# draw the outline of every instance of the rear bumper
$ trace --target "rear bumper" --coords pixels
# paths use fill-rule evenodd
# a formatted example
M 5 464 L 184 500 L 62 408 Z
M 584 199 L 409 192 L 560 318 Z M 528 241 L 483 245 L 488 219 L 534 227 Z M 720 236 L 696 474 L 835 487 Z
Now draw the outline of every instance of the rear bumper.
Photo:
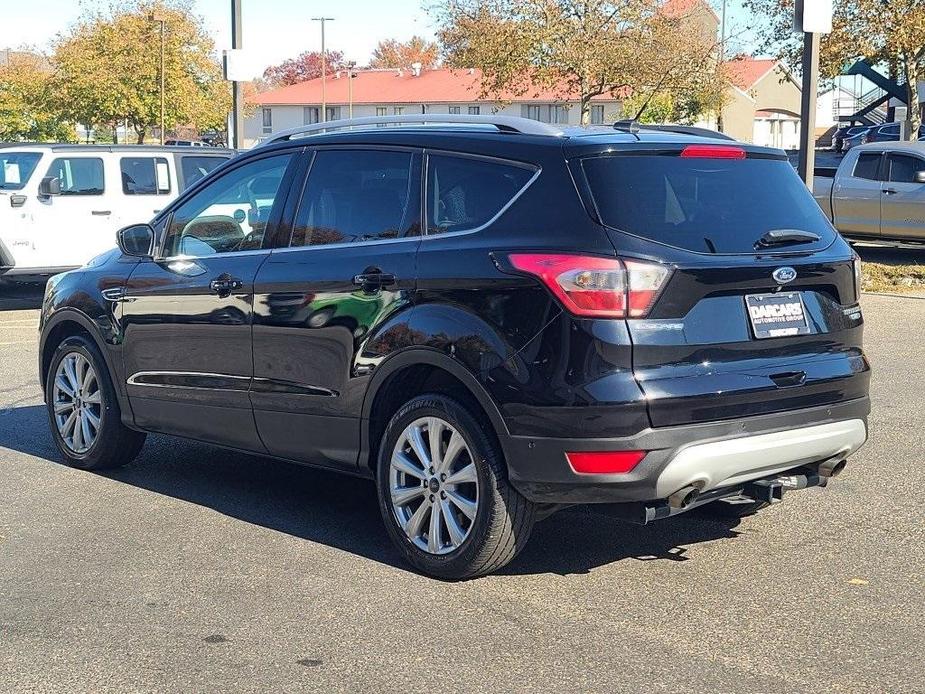
M 510 482 L 527 498 L 542 503 L 609 503 L 648 501 L 662 499 L 691 484 L 703 493 L 729 488 L 837 457 L 842 458 L 861 448 L 867 437 L 867 416 L 870 410 L 869 398 L 864 397 L 839 404 L 703 424 L 648 429 L 634 436 L 608 439 L 571 439 L 506 436 L 502 441 L 508 462 Z M 628 474 L 575 474 L 565 458 L 566 451 L 649 450 L 643 460 Z

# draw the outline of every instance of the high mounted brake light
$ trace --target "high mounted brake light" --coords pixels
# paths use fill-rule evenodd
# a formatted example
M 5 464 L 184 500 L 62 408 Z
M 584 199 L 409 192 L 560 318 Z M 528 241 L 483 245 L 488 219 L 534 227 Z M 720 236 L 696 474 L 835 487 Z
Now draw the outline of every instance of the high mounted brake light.
M 702 158 L 725 159 L 733 159 L 740 160 L 746 158 L 746 153 L 743 148 L 719 145 L 689 145 L 682 150 L 680 156 L 683 158 Z
M 662 265 L 633 260 L 564 254 L 516 253 L 509 256 L 510 263 L 517 269 L 535 276 L 559 299 L 568 311 L 577 316 L 612 318 L 641 318 L 647 315 L 670 273 L 670 269 Z

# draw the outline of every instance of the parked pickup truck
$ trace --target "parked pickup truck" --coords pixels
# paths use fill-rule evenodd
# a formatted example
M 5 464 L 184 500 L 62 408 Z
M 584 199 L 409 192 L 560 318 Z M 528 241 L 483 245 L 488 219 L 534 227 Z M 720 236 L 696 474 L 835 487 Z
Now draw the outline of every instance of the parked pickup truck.
M 813 189 L 816 200 L 836 227 L 845 237 L 859 239 L 878 239 L 900 242 L 918 241 L 925 242 L 925 142 L 879 142 L 852 148 L 846 155 L 836 170 L 817 169 Z

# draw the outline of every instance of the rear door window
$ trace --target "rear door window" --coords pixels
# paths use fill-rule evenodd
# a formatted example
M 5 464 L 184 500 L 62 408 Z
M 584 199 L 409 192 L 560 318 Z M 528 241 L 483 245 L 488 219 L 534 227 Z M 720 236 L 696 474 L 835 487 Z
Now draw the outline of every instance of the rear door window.
M 226 161 L 228 159 L 217 156 L 195 156 L 179 155 L 182 176 L 184 188 L 188 188 L 192 186 Z
M 684 157 L 672 154 L 602 156 L 585 159 L 582 164 L 602 222 L 609 227 L 646 239 L 688 250 L 705 253 L 754 253 L 759 239 L 772 230 L 801 230 L 817 234 L 821 241 L 798 245 L 800 251 L 828 246 L 835 237 L 835 231 L 788 161 L 766 158 L 729 159 Z M 794 246 L 787 246 L 780 249 L 793 250 Z
M 916 157 L 896 154 L 890 154 L 888 158 L 889 164 L 889 181 L 894 182 L 911 183 L 915 183 L 915 174 L 921 171 L 925 171 L 925 161 Z
M 99 158 L 76 157 L 62 157 L 54 159 L 46 176 L 59 178 L 62 196 L 102 195 L 105 190 L 103 160 Z
M 433 234 L 474 230 L 492 221 L 515 199 L 531 180 L 537 171 L 536 167 L 481 158 L 429 153 L 427 168 L 428 175 L 426 196 L 428 233 Z
M 881 153 L 862 153 L 855 164 L 853 173 L 853 177 L 869 180 L 879 180 L 879 172 L 882 155 Z
M 119 160 L 123 193 L 127 195 L 164 195 L 171 193 L 171 185 L 169 169 L 167 159 L 163 157 L 124 157 Z
M 28 182 L 41 157 L 40 153 L 20 152 L 8 152 L 0 152 L 0 190 L 21 190 Z
M 290 246 L 315 246 L 392 239 L 419 233 L 420 225 L 420 157 L 408 151 L 367 150 L 321 150 L 315 154 L 301 200 Z

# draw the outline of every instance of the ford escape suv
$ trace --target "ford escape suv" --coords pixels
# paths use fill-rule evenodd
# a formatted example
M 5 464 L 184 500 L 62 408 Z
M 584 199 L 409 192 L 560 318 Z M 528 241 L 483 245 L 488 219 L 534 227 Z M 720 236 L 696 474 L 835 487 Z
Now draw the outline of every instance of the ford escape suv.
M 384 524 L 399 553 L 417 569 L 440 578 L 461 579 L 489 573 L 508 563 L 524 546 L 536 520 L 570 504 L 606 503 L 627 520 L 644 523 L 690 510 L 743 515 L 780 500 L 785 491 L 825 485 L 867 439 L 869 367 L 863 351 L 858 259 L 820 211 L 781 151 L 638 125 L 568 131 L 518 118 L 428 116 L 329 122 L 278 135 L 198 182 L 152 220 L 120 230 L 117 248 L 48 281 L 41 318 L 40 370 L 52 435 L 66 461 L 84 470 L 124 465 L 137 455 L 147 432 L 170 434 L 375 479 Z

